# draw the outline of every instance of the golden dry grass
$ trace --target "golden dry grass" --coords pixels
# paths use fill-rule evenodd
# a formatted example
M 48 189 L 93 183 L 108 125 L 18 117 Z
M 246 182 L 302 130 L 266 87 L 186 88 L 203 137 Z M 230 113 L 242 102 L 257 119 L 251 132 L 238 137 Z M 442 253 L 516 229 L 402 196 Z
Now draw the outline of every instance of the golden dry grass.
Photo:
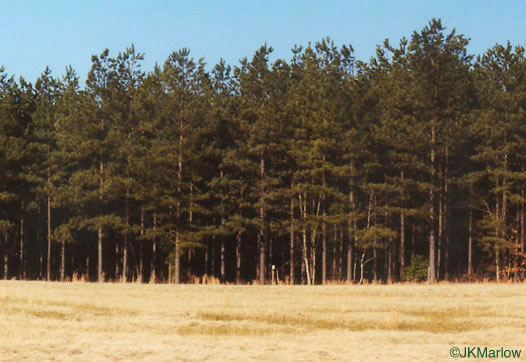
M 7 360 L 204 360 L 425 360 L 450 361 L 449 349 L 454 346 L 482 346 L 526 349 L 526 284 L 449 284 L 429 285 L 299 286 L 251 286 L 118 284 L 60 283 L 0 281 L 0 360 Z

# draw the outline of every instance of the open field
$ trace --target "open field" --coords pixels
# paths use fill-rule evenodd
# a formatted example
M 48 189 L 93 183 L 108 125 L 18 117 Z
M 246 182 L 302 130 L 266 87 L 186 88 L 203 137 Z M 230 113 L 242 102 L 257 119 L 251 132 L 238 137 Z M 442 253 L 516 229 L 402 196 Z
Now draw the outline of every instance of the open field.
M 301 286 L 234 286 L 109 284 L 0 281 L 0 360 L 7 360 L 193 360 L 197 359 L 226 360 L 373 360 L 454 360 L 449 355 L 450 347 L 479 346 L 493 348 L 523 349 L 521 359 L 526 358 L 526 284 L 476 284 L 332 286 L 305 287 Z

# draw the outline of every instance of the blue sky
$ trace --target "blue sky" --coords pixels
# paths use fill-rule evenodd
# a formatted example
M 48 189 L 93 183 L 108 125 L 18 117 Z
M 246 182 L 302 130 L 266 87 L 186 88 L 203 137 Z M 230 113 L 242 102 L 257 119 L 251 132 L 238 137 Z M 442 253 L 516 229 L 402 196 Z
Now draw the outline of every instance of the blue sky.
M 22 75 L 32 83 L 48 64 L 55 75 L 62 75 L 66 66 L 71 64 L 83 81 L 89 71 L 91 55 L 98 54 L 108 47 L 114 56 L 133 42 L 138 51 L 145 53 L 144 70 L 150 70 L 157 61 L 161 65 L 171 52 L 187 46 L 191 51 L 191 55 L 196 58 L 204 57 L 209 66 L 224 58 L 229 64 L 236 65 L 241 57 L 250 57 L 259 46 L 266 42 L 275 49 L 274 57 L 289 59 L 291 48 L 296 44 L 304 45 L 330 35 L 337 45 L 352 44 L 358 59 L 367 60 L 374 54 L 375 47 L 388 37 L 395 45 L 402 36 L 409 37 L 414 30 L 421 30 L 432 17 L 441 18 L 444 25 L 472 39 L 469 48 L 470 53 L 479 54 L 498 42 L 504 44 L 507 40 L 526 47 L 526 1 L 515 0 L 499 1 L 469 0 L 457 1 L 394 0 L 390 1 L 370 0 L 353 1 L 327 0 L 267 0 L 263 1 L 247 0 L 170 0 L 0 0 L 0 65 L 4 65 L 8 74 Z

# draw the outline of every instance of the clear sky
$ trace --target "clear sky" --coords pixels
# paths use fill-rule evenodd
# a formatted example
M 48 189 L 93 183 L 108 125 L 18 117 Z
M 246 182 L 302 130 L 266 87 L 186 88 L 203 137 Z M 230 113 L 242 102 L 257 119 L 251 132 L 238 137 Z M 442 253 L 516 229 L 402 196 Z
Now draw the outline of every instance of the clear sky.
M 441 18 L 443 25 L 472 39 L 469 48 L 470 53 L 480 54 L 496 43 L 505 43 L 508 39 L 514 44 L 526 46 L 526 0 L 444 0 L 440 1 L 422 0 L 363 0 L 359 1 L 323 0 L 118 0 L 0 0 L 0 65 L 4 65 L 8 74 L 22 75 L 32 83 L 48 64 L 55 75 L 63 75 L 66 65 L 72 65 L 83 81 L 91 65 L 90 58 L 108 48 L 113 56 L 134 42 L 136 50 L 145 53 L 144 70 L 150 70 L 156 62 L 162 64 L 171 52 L 187 46 L 195 58 L 204 57 L 209 66 L 224 58 L 229 64 L 236 65 L 241 57 L 250 57 L 259 46 L 266 42 L 275 49 L 274 57 L 289 59 L 291 49 L 295 44 L 304 45 L 330 35 L 337 45 L 352 44 L 357 58 L 367 61 L 374 53 L 376 45 L 388 37 L 395 45 L 402 36 L 410 37 L 414 30 L 420 30 L 434 17 Z

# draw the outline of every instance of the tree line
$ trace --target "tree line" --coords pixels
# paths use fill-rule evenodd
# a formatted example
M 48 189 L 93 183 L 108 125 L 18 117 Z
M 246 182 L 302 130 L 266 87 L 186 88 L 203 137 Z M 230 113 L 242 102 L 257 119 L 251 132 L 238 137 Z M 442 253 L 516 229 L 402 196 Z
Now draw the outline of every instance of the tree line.
M 368 62 L 356 60 L 351 45 L 337 46 L 329 39 L 293 48 L 291 60 L 269 61 L 273 48 L 265 45 L 233 67 L 221 61 L 208 71 L 203 59 L 195 60 L 185 48 L 171 54 L 163 65 L 145 73 L 140 66 L 145 57 L 132 46 L 112 57 L 107 49 L 91 59 L 91 68 L 83 88 L 71 66 L 59 79 L 47 67 L 34 84 L 0 71 L 0 273 L 4 278 L 62 280 L 82 277 L 96 281 L 203 282 L 214 278 L 225 283 L 270 282 L 272 275 L 289 284 L 324 284 L 331 281 L 364 282 L 392 282 L 415 279 L 440 280 L 465 280 L 479 278 L 523 280 L 525 275 L 526 97 L 526 64 L 523 47 L 498 44 L 476 58 L 467 52 L 468 38 L 443 28 L 440 20 L 432 19 L 425 28 L 394 45 L 386 40 Z

